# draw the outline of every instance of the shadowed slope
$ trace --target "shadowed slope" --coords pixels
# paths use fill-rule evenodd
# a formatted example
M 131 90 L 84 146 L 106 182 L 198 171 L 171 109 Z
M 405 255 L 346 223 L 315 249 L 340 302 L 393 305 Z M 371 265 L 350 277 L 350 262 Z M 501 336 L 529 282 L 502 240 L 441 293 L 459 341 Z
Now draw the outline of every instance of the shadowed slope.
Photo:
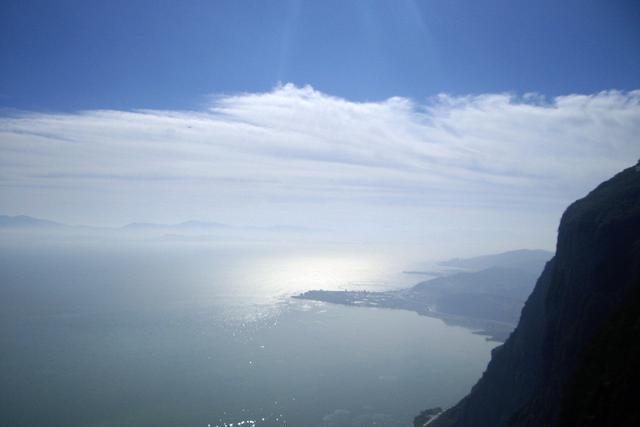
M 575 381 L 576 366 L 582 366 L 594 339 L 602 333 L 604 327 L 621 308 L 632 291 L 640 286 L 640 250 L 640 173 L 632 167 L 599 186 L 586 197 L 573 203 L 564 214 L 560 224 L 556 255 L 546 266 L 523 310 L 519 325 L 504 345 L 496 349 L 486 371 L 467 397 L 436 420 L 431 426 L 481 427 L 557 425 L 565 386 Z M 606 357 L 590 369 L 604 369 L 601 364 L 610 362 Z M 630 342 L 638 338 L 637 329 L 627 328 L 634 335 L 627 338 Z M 569 400 L 567 404 L 578 405 L 575 400 Z M 610 388 L 615 389 L 621 385 L 612 383 Z M 570 419 L 569 415 L 563 415 L 563 422 Z

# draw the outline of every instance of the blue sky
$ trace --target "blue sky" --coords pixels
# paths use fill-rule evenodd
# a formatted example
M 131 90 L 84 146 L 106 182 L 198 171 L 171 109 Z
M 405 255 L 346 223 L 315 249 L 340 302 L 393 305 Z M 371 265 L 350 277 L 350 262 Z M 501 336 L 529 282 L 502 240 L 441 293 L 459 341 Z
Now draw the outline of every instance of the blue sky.
M 352 100 L 382 100 L 396 95 L 419 100 L 442 92 L 456 95 L 504 92 L 535 92 L 550 96 L 578 93 L 592 93 L 609 89 L 631 90 L 640 87 L 640 4 L 636 1 L 540 1 L 498 0 L 476 1 L 440 0 L 416 1 L 79 1 L 3 1 L 0 6 L 0 54 L 0 105 L 6 108 L 57 111 L 104 108 L 126 109 L 145 108 L 172 109 L 199 108 L 210 94 L 269 91 L 279 82 L 313 86 L 320 91 Z
M 373 242 L 420 246 L 420 251 L 461 256 L 525 247 L 553 249 L 559 218 L 566 206 L 618 171 L 635 163 L 640 153 L 640 2 L 606 1 L 308 1 L 5 1 L 0 3 L 0 214 L 25 214 L 66 223 L 117 226 L 132 222 L 176 223 L 193 220 L 262 227 L 282 224 L 324 231 L 302 239 L 346 242 Z

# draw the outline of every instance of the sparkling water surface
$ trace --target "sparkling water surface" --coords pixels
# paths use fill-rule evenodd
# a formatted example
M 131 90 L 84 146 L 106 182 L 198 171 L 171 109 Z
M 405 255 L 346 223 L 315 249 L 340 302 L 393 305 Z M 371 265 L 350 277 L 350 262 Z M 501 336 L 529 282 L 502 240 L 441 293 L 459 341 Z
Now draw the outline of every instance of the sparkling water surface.
M 61 246 L 40 248 L 2 248 L 0 255 L 0 343 L 1 411 L 4 425 L 19 426 L 329 426 L 410 426 L 413 417 L 423 408 L 452 405 L 466 393 L 484 369 L 494 344 L 467 330 L 409 312 L 381 309 L 346 307 L 293 299 L 289 296 L 308 289 L 384 289 L 407 286 L 417 278 L 402 274 L 409 260 L 376 254 L 332 250 L 321 253 L 302 249 L 227 247 L 137 247 L 82 248 Z

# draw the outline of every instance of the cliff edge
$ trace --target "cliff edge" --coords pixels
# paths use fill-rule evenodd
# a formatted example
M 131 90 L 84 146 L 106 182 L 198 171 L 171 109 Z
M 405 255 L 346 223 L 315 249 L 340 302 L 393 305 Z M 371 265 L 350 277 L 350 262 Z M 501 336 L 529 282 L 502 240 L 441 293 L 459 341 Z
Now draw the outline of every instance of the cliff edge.
M 640 425 L 640 407 L 631 401 L 640 372 L 640 219 L 640 172 L 633 166 L 603 183 L 585 197 L 573 203 L 563 214 L 559 228 L 556 254 L 546 265 L 523 309 L 519 324 L 504 344 L 493 351 L 492 358 L 482 377 L 465 398 L 430 423 L 428 427 L 464 427 L 609 425 L 613 426 Z

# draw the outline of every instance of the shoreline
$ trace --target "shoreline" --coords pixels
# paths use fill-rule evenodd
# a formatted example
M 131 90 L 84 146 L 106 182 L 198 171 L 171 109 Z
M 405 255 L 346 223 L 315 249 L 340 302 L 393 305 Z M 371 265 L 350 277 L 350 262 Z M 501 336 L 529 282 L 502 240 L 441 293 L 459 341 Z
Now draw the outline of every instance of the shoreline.
M 367 291 L 346 291 L 311 290 L 290 297 L 294 299 L 316 301 L 340 305 L 356 307 L 382 308 L 415 312 L 419 315 L 439 319 L 451 326 L 459 326 L 470 330 L 473 334 L 485 336 L 487 341 L 504 342 L 516 326 L 515 324 L 493 320 L 476 318 L 439 312 L 432 306 L 407 298 L 404 291 L 371 292 Z

